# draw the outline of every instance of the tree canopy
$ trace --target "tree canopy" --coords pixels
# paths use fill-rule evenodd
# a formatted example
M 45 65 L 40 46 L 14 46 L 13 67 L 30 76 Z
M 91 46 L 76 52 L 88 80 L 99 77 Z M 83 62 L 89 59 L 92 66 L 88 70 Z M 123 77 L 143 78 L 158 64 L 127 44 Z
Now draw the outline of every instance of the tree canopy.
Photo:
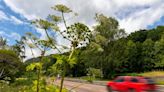
M 24 71 L 20 71 L 23 70 L 23 65 L 21 61 L 20 63 L 20 60 L 18 56 L 16 55 L 14 51 L 10 50 L 0 50 L 0 80 L 9 80 L 13 81 L 14 77 L 16 77 L 16 75 L 18 72 L 22 72 Z

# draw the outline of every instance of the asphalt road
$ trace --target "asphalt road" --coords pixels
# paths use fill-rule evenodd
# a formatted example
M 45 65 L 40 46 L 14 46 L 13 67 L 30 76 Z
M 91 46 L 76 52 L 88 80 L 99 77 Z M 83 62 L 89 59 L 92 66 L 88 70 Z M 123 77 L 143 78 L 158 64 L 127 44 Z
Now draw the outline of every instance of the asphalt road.
M 70 90 L 74 90 L 76 92 L 107 92 L 106 87 L 106 86 L 97 85 L 91 84 L 82 83 L 67 81 L 65 81 L 64 84 L 65 87 Z
M 64 87 L 70 90 L 72 91 L 70 92 L 107 92 L 106 87 L 106 86 L 97 85 L 93 84 L 89 84 L 76 82 L 66 81 L 64 81 Z M 158 89 L 159 91 L 157 92 L 164 92 L 164 86 L 159 86 Z

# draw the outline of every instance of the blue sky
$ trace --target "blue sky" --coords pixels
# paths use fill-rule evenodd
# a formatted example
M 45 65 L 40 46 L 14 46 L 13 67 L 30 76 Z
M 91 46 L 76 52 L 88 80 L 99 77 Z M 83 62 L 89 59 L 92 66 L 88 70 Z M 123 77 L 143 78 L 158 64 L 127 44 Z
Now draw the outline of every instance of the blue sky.
M 149 29 L 155 28 L 155 27 L 160 25 L 164 26 L 164 16 L 163 16 L 158 20 L 156 21 L 152 24 L 147 26 L 148 30 Z
M 2 16 L 0 16 L 1 17 L 0 20 L 0 36 L 1 36 L 5 37 L 8 41 L 8 44 L 13 45 L 15 42 L 15 40 L 19 40 L 21 36 L 25 34 L 27 32 L 31 32 L 36 34 L 39 35 L 36 31 L 36 30 L 24 16 L 11 10 L 10 7 L 7 6 L 4 2 L 5 1 L 0 1 L 0 12 Z
M 79 16 L 75 18 L 68 21 L 68 25 L 74 22 L 82 22 L 86 24 L 91 28 L 96 23 L 94 19 L 95 13 L 101 13 L 107 16 L 113 17 L 117 19 L 119 21 L 120 27 L 121 28 L 125 29 L 126 32 L 129 33 L 136 31 L 140 29 L 149 29 L 154 28 L 159 25 L 164 25 L 164 0 L 0 0 L 0 36 L 6 37 L 5 38 L 9 41 L 7 42 L 11 45 L 15 44 L 15 40 L 19 40 L 21 36 L 25 34 L 27 32 L 31 32 L 38 35 L 41 39 L 45 39 L 45 35 L 43 31 L 40 29 L 38 29 L 33 26 L 28 21 L 33 20 L 37 18 L 46 18 L 47 15 L 55 12 L 49 7 L 51 7 L 56 4 L 62 4 L 66 5 L 79 14 Z M 68 43 L 61 38 L 62 37 L 57 37 L 58 42 L 62 44 L 66 44 Z M 61 28 L 62 30 L 62 26 L 61 24 Z M 37 54 L 37 49 L 36 52 Z
M 50 3 L 61 3 L 65 4 L 69 6 L 74 4 L 76 7 L 78 3 L 83 3 L 83 1 L 81 0 L 77 1 L 73 0 L 72 3 L 66 2 L 63 1 L 65 0 L 55 0 L 51 2 L 46 0 L 0 0 L 0 26 L 0 35 L 5 37 L 8 41 L 9 44 L 14 44 L 16 39 L 19 40 L 22 35 L 27 32 L 31 32 L 35 34 L 42 35 L 41 33 L 36 31 L 34 27 L 30 25 L 29 20 L 34 19 L 32 16 L 39 17 L 43 18 L 50 13 L 51 13 L 51 9 L 50 8 L 48 9 L 47 7 L 53 6 L 54 5 Z M 119 23 L 122 25 L 121 28 L 123 28 L 129 33 L 130 33 L 139 29 L 149 28 L 153 28 L 159 25 L 164 25 L 164 15 L 163 13 L 159 14 L 161 16 L 155 20 L 151 21 L 151 25 L 150 23 L 143 27 L 142 26 L 139 28 L 137 25 L 143 24 L 137 21 L 136 21 L 136 24 L 134 22 L 132 17 L 138 17 L 138 20 L 144 16 L 145 16 L 144 13 L 140 15 L 140 11 L 141 13 L 152 8 L 161 8 L 161 10 L 164 6 L 164 2 L 161 0 L 149 0 L 149 3 L 144 0 L 138 0 L 138 2 L 130 2 L 130 0 L 115 0 L 117 2 L 112 2 L 113 0 L 105 0 L 100 3 L 99 4 L 100 0 L 96 0 L 96 1 L 91 0 L 89 1 L 96 5 L 94 5 L 89 4 L 85 3 L 87 5 L 84 5 L 78 9 L 77 8 L 78 13 L 80 13 L 85 16 L 80 16 L 79 18 L 75 19 L 75 21 L 79 20 L 80 21 L 88 22 L 88 25 L 92 25 L 94 23 L 93 19 L 94 15 L 94 13 L 99 12 L 97 13 L 102 13 L 108 16 L 108 15 L 117 18 L 118 21 L 123 23 Z M 112 6 L 111 3 L 118 5 L 115 10 L 114 6 L 112 11 L 112 8 L 107 6 Z M 41 8 L 46 8 L 48 11 L 43 14 L 40 13 L 45 11 L 45 10 Z M 132 26 L 131 28 L 126 26 L 124 28 L 124 25 L 128 25 L 131 24 L 132 22 Z M 90 10 L 90 6 L 94 6 L 96 8 L 94 9 Z M 87 13 L 86 8 L 89 8 L 88 11 L 91 11 L 90 14 Z M 133 5 L 126 4 L 126 2 L 130 3 Z M 110 15 L 106 12 L 111 12 L 111 15 Z M 23 10 L 23 13 L 18 10 Z M 104 10 L 100 11 L 102 7 Z M 156 7 L 160 5 L 162 6 L 160 7 Z M 159 16 L 157 15 L 151 15 L 154 16 Z M 33 10 L 32 8 L 37 8 Z M 134 20 L 137 20 L 137 18 L 136 19 L 134 18 Z M 133 31 L 133 27 L 134 25 L 134 30 Z M 14 9 L 14 8 L 18 8 L 18 9 Z M 31 10 L 29 9 L 27 8 L 31 8 Z M 36 9 L 36 13 L 34 13 L 35 11 Z M 81 11 L 78 10 L 81 9 Z M 39 2 L 36 1 L 41 1 Z M 32 3 L 33 5 L 30 4 Z M 107 4 L 110 3 L 109 5 Z M 139 3 L 144 3 L 142 4 Z M 153 10 L 152 13 L 154 12 Z M 145 14 L 147 13 L 146 11 Z M 135 26 L 137 27 L 136 29 Z

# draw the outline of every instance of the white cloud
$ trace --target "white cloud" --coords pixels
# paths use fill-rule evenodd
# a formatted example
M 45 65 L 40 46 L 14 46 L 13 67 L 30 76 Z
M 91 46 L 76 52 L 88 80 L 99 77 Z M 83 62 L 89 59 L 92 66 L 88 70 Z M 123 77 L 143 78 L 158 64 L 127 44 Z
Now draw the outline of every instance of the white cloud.
M 20 20 L 14 16 L 12 16 L 8 17 L 3 11 L 0 11 L 0 20 L 5 20 L 10 21 L 16 24 L 23 24 L 23 21 Z M 1 5 L 0 7 L 1 9 Z
M 62 46 L 66 46 L 66 47 L 70 48 L 70 44 L 71 44 L 68 40 L 64 39 L 62 35 L 58 33 L 55 35 L 57 36 L 56 39 L 57 43 Z
M 6 33 L 4 31 L 0 31 L 0 35 L 2 35 Z
M 25 51 L 26 53 L 25 54 L 26 58 L 23 60 L 25 61 L 31 58 L 37 57 L 41 56 L 41 53 L 39 49 L 35 48 L 32 49 L 32 53 L 31 50 L 26 44 L 25 49 L 26 47 Z M 51 50 L 46 51 L 45 55 L 52 55 L 50 54 L 58 53 L 58 51 L 53 49 L 49 49 Z M 34 57 L 32 54 L 33 51 Z
M 94 22 L 95 24 L 94 17 L 95 13 L 102 13 L 108 16 L 112 16 L 118 19 L 120 23 L 121 28 L 125 28 L 125 30 L 129 33 L 140 29 L 145 28 L 149 25 L 160 19 L 160 17 L 164 15 L 163 11 L 161 12 L 162 8 L 163 10 L 164 8 L 163 6 L 164 2 L 163 0 L 87 0 L 87 2 L 84 0 L 59 0 L 41 0 L 43 1 L 37 0 L 4 0 L 4 1 L 10 8 L 16 12 L 23 14 L 26 18 L 31 19 L 37 18 L 42 17 L 40 18 L 45 18 L 48 14 L 54 12 L 49 8 L 52 6 L 56 4 L 61 3 L 66 5 L 70 7 L 76 12 L 79 13 L 79 16 L 73 20 L 73 19 L 69 21 L 70 23 L 74 21 L 80 21 L 88 24 L 89 25 L 93 25 Z M 120 13 L 119 15 L 124 17 L 120 19 L 118 15 L 116 14 Z M 141 10 L 137 11 L 133 11 L 139 8 Z M 145 20 L 151 21 L 149 22 L 145 22 Z M 151 9 L 149 9 L 145 8 L 143 7 L 147 7 Z M 150 16 L 148 17 L 145 16 Z
M 0 20 L 5 20 L 10 21 L 16 24 L 23 24 L 23 21 L 20 20 L 14 16 L 12 16 L 8 17 L 3 11 L 0 11 Z
M 6 38 L 15 39 L 13 40 L 18 40 L 22 37 L 17 33 L 13 32 L 9 34 L 4 32 L 5 31 L 0 31 L 0 35 Z
M 158 2 L 163 1 L 161 0 L 111 0 L 114 1 L 112 2 L 116 4 L 115 5 L 119 7 L 130 6 L 138 6 L 147 5 L 151 5 Z
M 26 52 L 25 55 L 26 57 L 24 61 L 28 59 L 40 56 L 40 51 L 37 49 L 32 49 L 32 53 L 31 51 L 31 49 L 27 46 L 24 47 L 26 48 L 25 51 Z M 34 57 L 32 54 L 33 51 L 34 55 Z
M 14 16 L 10 16 L 10 19 L 13 23 L 18 24 L 23 24 L 23 21 L 22 21 Z
M 24 2 L 21 2 L 25 0 L 4 0 L 5 3 L 14 11 L 18 13 L 23 14 L 26 18 L 31 19 L 37 18 L 36 17 L 36 16 L 32 14 L 28 14 L 28 12 L 23 9 L 26 9 L 22 6 L 28 6 L 29 10 L 32 9 L 30 10 L 34 10 L 31 8 L 34 8 L 29 6 L 33 5 L 33 2 L 25 3 L 27 2 L 22 3 Z M 19 7 L 20 4 L 21 7 Z
M 13 32 L 9 35 L 7 36 L 11 38 L 17 40 L 18 40 L 22 37 L 17 33 Z
M 36 31 L 41 34 L 40 39 L 44 40 L 48 38 L 47 37 L 46 34 L 44 30 L 39 28 L 36 28 Z
M 2 11 L 0 11 L 0 20 L 9 20 L 9 19 L 6 14 Z
M 53 0 L 41 0 L 43 1 L 37 0 L 27 0 L 29 1 L 23 0 L 4 0 L 5 3 L 10 7 L 11 7 L 12 10 L 18 13 L 23 14 L 26 18 L 30 19 L 29 20 L 38 18 L 39 17 L 45 18 L 45 15 L 46 17 L 48 13 L 52 12 L 52 10 L 50 10 L 50 7 L 56 2 Z
M 47 15 L 55 12 L 49 8 L 53 6 L 53 5 L 61 3 L 66 5 L 79 14 L 79 16 L 73 19 L 69 19 L 69 24 L 73 22 L 75 22 L 79 21 L 85 23 L 90 26 L 94 25 L 95 21 L 94 19 L 95 13 L 102 13 L 106 15 L 106 16 L 110 16 L 114 17 L 118 20 L 120 24 L 120 28 L 124 28 L 127 33 L 130 33 L 140 29 L 145 29 L 149 25 L 151 25 L 157 21 L 163 16 L 164 16 L 164 1 L 162 0 L 86 0 L 37 0 L 4 0 L 7 6 L 8 6 L 14 11 L 21 14 L 27 18 L 29 20 L 37 18 L 46 18 Z M 69 44 L 67 41 L 63 40 L 61 36 L 60 35 L 57 39 L 58 43 L 61 44 L 67 45 Z M 36 31 L 41 34 L 41 39 L 46 39 L 46 36 L 43 30 L 39 29 Z M 0 12 L 0 16 L 2 15 Z
M 145 9 L 132 13 L 128 16 L 123 18 L 124 19 L 119 19 L 120 26 L 121 28 L 125 28 L 125 30 L 129 33 L 136 31 L 140 29 L 146 29 L 148 25 L 151 25 L 157 21 L 160 20 L 161 17 L 164 16 L 164 10 L 163 12 L 164 7 L 164 3 L 162 3 L 158 5 L 155 5 L 147 9 Z

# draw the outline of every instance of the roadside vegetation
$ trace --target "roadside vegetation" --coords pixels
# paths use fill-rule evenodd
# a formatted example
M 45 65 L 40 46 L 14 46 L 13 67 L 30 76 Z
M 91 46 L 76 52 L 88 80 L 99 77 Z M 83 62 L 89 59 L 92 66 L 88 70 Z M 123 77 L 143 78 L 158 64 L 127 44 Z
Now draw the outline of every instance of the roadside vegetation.
M 163 78 L 164 76 L 163 70 L 164 64 L 164 26 L 159 26 L 156 28 L 148 30 L 139 30 L 135 32 L 128 35 L 126 34 L 124 29 L 120 29 L 118 21 L 114 18 L 106 16 L 102 14 L 96 14 L 95 17 L 96 24 L 93 28 L 93 30 L 89 29 L 89 27 L 83 23 L 74 23 L 70 24 L 67 20 L 68 17 L 73 18 L 77 16 L 77 13 L 73 12 L 71 9 L 64 5 L 60 4 L 52 7 L 52 9 L 59 15 L 51 15 L 47 16 L 47 19 L 39 19 L 31 21 L 31 25 L 38 28 L 42 29 L 45 34 L 47 38 L 43 40 L 36 35 L 30 32 L 27 33 L 18 40 L 16 44 L 10 47 L 2 36 L 0 39 L 0 90 L 3 92 L 68 92 L 68 90 L 63 87 L 65 77 L 81 77 L 89 82 L 93 82 L 93 80 L 105 80 L 112 79 L 119 75 L 144 76 L 152 77 L 156 78 L 157 77 Z M 69 44 L 65 46 L 57 43 L 56 36 L 60 35 L 61 37 L 69 42 Z M 29 48 L 30 52 L 33 57 L 31 59 L 24 61 L 26 57 L 26 48 Z M 60 84 L 53 85 L 57 75 L 60 75 L 61 80 Z M 34 50 L 37 49 L 41 52 L 40 53 L 39 57 L 35 57 Z M 56 54 L 47 55 L 47 51 L 57 51 Z M 64 30 L 59 26 L 60 22 L 64 24 Z M 163 84 L 164 81 L 158 80 L 158 84 Z M 52 80 L 47 80 L 50 78 Z

